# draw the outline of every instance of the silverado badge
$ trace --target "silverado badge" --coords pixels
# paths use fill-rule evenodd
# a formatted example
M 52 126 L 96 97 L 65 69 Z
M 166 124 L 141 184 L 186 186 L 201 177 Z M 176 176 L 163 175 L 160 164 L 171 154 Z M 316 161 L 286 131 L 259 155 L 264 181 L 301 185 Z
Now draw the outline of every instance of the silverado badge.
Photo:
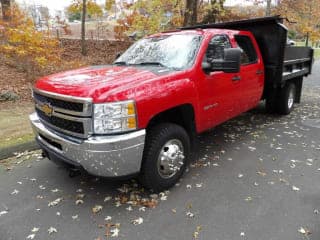
M 50 103 L 44 103 L 41 105 L 40 106 L 41 111 L 45 113 L 45 115 L 48 115 L 46 116 L 51 117 L 53 112 L 53 109 Z

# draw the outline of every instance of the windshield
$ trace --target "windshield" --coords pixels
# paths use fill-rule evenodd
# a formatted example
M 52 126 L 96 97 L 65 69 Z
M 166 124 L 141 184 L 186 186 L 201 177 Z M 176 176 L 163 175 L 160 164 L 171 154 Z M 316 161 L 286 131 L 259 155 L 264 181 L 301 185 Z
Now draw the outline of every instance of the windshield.
M 123 54 L 116 60 L 115 64 L 136 65 L 145 65 L 149 64 L 161 66 L 176 69 L 184 69 L 190 67 L 193 63 L 200 44 L 202 38 L 200 35 L 190 34 L 181 34 L 177 35 L 166 35 L 148 38 L 140 40 L 134 44 Z

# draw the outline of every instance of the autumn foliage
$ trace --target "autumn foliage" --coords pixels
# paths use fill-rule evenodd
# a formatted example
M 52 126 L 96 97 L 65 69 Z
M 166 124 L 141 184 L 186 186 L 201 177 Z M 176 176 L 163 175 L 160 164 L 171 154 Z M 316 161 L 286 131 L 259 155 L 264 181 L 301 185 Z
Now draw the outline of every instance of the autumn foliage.
M 13 6 L 11 12 L 10 21 L 0 21 L 0 52 L 1 60 L 10 64 L 26 72 L 30 75 L 33 75 L 37 72 L 49 67 L 60 63 L 61 51 L 59 47 L 59 42 L 56 40 L 48 37 L 47 33 L 39 32 L 35 30 L 33 23 L 17 6 Z
M 183 24 L 183 18 L 184 0 L 140 0 L 135 2 L 129 8 L 130 13 L 125 16 L 117 21 L 117 25 L 115 28 L 116 38 L 121 39 L 125 38 L 125 36 L 133 33 L 137 33 L 138 37 L 174 28 Z
M 102 8 L 93 0 L 87 0 L 86 7 L 87 13 L 89 16 L 90 17 L 101 17 L 103 14 Z M 71 4 L 71 5 L 68 6 L 67 11 L 70 14 L 82 14 L 83 4 L 82 0 L 73 0 Z
M 298 0 L 300 1 L 292 0 L 282 0 L 280 5 L 278 7 L 275 12 L 282 15 L 290 21 L 286 23 L 290 29 L 294 29 L 297 32 L 303 36 L 307 36 L 310 40 L 314 42 L 319 41 L 320 37 L 320 13 L 319 8 L 320 4 L 320 0 Z

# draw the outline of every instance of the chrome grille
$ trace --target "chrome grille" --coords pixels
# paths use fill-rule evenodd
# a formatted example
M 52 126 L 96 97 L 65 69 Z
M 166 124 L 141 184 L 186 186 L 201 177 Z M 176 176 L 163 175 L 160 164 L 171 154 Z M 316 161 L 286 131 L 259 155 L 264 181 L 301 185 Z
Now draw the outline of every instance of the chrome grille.
M 69 134 L 70 135 L 82 138 L 86 138 L 92 134 L 92 100 L 89 98 L 82 98 L 63 95 L 48 92 L 35 89 L 33 91 L 33 96 L 35 103 L 37 113 L 41 121 L 47 126 L 54 129 L 54 130 Z
M 42 102 L 49 103 L 53 106 L 58 108 L 72 111 L 81 113 L 82 111 L 83 113 L 83 103 L 73 102 L 68 102 L 60 99 L 56 99 L 54 98 L 41 95 L 35 92 L 34 91 L 33 96 L 36 101 Z

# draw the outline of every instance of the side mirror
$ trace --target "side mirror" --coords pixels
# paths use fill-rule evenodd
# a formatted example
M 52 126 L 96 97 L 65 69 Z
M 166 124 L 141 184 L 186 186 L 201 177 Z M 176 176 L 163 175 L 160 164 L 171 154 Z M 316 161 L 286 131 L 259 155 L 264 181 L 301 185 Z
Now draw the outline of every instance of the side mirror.
M 237 73 L 240 71 L 240 67 L 241 57 L 242 50 L 238 48 L 230 48 L 228 49 L 224 49 L 224 59 L 222 60 L 215 60 L 211 62 L 211 71 L 222 71 L 226 73 Z
M 206 72 L 210 72 L 212 69 L 212 67 L 210 63 L 206 61 L 205 61 L 203 62 L 202 63 L 202 69 Z

